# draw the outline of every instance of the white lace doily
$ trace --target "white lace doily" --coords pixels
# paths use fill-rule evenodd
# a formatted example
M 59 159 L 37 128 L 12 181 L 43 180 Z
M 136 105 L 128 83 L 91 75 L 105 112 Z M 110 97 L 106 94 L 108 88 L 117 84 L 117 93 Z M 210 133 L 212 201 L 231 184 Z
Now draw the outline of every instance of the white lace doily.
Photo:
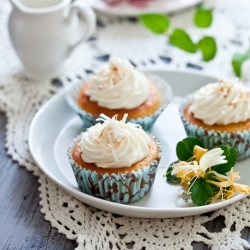
M 78 249 L 127 249 L 127 244 L 132 242 L 133 249 L 192 249 L 192 242 L 202 242 L 214 249 L 250 249 L 249 243 L 241 238 L 241 231 L 250 225 L 250 197 L 246 198 L 218 211 L 213 212 L 211 216 L 204 215 L 173 219 L 144 219 L 119 216 L 87 206 L 66 193 L 42 173 L 36 165 L 29 152 L 27 142 L 29 125 L 36 111 L 53 95 L 65 86 L 84 77 L 92 70 L 97 68 L 111 56 L 120 56 L 129 59 L 140 68 L 153 68 L 202 70 L 213 75 L 232 77 L 231 59 L 234 52 L 244 52 L 248 48 L 250 24 L 250 2 L 245 0 L 220 0 L 214 1 L 215 9 L 214 13 L 215 17 L 213 26 L 205 31 L 196 30 L 192 24 L 192 9 L 171 15 L 172 27 L 185 26 L 195 39 L 205 34 L 211 34 L 217 38 L 218 46 L 218 53 L 215 59 L 208 63 L 201 62 L 201 54 L 191 55 L 170 46 L 165 36 L 152 34 L 133 18 L 121 18 L 98 14 L 98 27 L 96 33 L 89 41 L 84 43 L 77 48 L 66 62 L 64 74 L 57 80 L 37 82 L 25 77 L 21 66 L 10 45 L 6 24 L 10 9 L 10 4 L 6 0 L 1 4 L 0 15 L 0 49 L 1 53 L 0 64 L 0 110 L 4 111 L 8 119 L 6 131 L 6 147 L 10 156 L 20 164 L 39 177 L 42 212 L 48 221 L 68 238 L 78 242 Z M 204 224 L 213 220 L 222 215 L 225 219 L 225 226 L 220 232 L 212 233 L 205 228 Z M 209 5 L 212 1 L 207 1 Z

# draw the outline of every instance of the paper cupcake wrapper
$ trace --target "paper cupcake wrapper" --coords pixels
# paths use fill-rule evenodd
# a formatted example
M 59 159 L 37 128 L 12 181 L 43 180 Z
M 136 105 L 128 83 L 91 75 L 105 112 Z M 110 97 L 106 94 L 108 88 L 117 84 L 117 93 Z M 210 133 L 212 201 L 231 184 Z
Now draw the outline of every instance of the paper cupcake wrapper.
M 74 139 L 68 150 L 68 155 L 69 161 L 73 170 L 76 180 L 81 191 L 89 195 L 110 201 L 120 203 L 128 203 L 133 202 L 140 199 L 146 195 L 150 189 L 154 182 L 157 169 L 159 162 L 156 160 L 151 161 L 150 164 L 141 169 L 137 171 L 132 171 L 130 174 L 129 172 L 109 175 L 108 173 L 104 174 L 97 174 L 96 171 L 93 172 L 84 168 L 83 168 L 76 163 L 75 162 L 72 157 L 72 151 L 77 143 L 79 142 L 80 136 Z M 158 158 L 160 159 L 162 151 L 159 142 L 152 136 L 158 144 L 159 152 Z
M 224 145 L 236 148 L 238 155 L 238 160 L 244 159 L 250 156 L 250 130 L 241 131 L 235 132 L 216 132 L 213 130 L 203 129 L 203 128 L 191 123 L 185 118 L 184 114 L 184 110 L 192 103 L 193 99 L 193 95 L 189 95 L 183 102 L 180 106 L 180 115 L 185 129 L 188 137 L 194 137 L 202 141 L 205 147 L 209 149 L 213 148 L 219 145 Z
M 170 85 L 165 81 L 157 76 L 150 74 L 146 73 L 148 74 L 145 74 L 147 78 L 155 84 L 158 90 L 160 97 L 160 104 L 158 109 L 155 113 L 150 116 L 147 116 L 135 119 L 129 119 L 126 121 L 133 123 L 141 125 L 144 130 L 147 131 L 151 131 L 152 127 L 156 120 L 166 107 L 170 100 L 172 96 L 172 91 Z M 77 101 L 78 95 L 83 85 L 82 81 L 78 83 L 72 86 L 68 93 L 66 97 L 66 100 L 69 106 L 79 115 L 83 122 L 85 127 L 88 128 L 96 124 L 96 119 L 99 117 L 96 115 L 92 115 L 92 114 L 85 111 L 80 108 Z

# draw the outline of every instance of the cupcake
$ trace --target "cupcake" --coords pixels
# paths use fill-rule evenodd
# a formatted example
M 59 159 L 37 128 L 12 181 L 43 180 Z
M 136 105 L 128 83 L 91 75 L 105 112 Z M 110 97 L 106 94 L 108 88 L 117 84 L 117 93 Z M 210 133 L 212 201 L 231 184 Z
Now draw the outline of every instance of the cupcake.
M 145 131 L 151 130 L 153 124 L 160 114 L 165 108 L 170 99 L 171 93 L 170 86 L 164 81 L 158 77 L 148 74 L 146 75 L 138 71 L 129 61 L 118 58 L 112 58 L 107 66 L 100 71 L 96 72 L 89 81 L 84 84 L 80 83 L 74 85 L 67 96 L 67 100 L 69 104 L 77 114 L 79 114 L 87 128 L 95 124 L 98 117 L 101 113 L 103 113 L 110 117 L 117 115 L 120 120 L 126 112 L 128 115 L 128 121 L 141 125 Z
M 203 87 L 194 94 L 187 97 L 181 105 L 180 110 L 181 117 L 186 131 L 189 137 L 195 137 L 201 140 L 206 148 L 210 149 L 217 145 L 225 145 L 236 148 L 238 153 L 238 159 L 244 159 L 250 155 L 250 91 L 241 83 L 221 80 L 217 83 L 212 83 Z
M 81 191 L 87 194 L 110 201 L 121 203 L 129 203 L 137 200 L 143 197 L 150 189 L 154 182 L 156 172 L 161 156 L 161 147 L 158 141 L 151 135 L 147 133 L 138 125 L 129 122 L 126 123 L 127 113 L 120 122 L 117 120 L 117 116 L 110 118 L 102 113 L 97 120 L 97 123 L 75 138 L 69 148 L 68 153 L 68 157 L 76 178 L 76 180 Z

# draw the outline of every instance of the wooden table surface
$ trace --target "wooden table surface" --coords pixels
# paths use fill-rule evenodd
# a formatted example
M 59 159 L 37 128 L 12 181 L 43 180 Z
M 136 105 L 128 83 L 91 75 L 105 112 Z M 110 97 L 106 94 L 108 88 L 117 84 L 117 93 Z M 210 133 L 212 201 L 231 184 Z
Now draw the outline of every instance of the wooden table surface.
M 24 168 L 18 166 L 10 157 L 6 155 L 6 151 L 4 147 L 6 118 L 4 114 L 0 112 L 0 250 L 15 249 L 34 249 L 69 250 L 77 247 L 77 242 L 69 240 L 62 234 L 58 233 L 57 229 L 53 228 L 49 222 L 44 220 L 44 216 L 40 211 L 39 201 L 40 201 L 38 189 L 39 185 L 36 177 L 34 176 Z M 225 225 L 224 222 L 224 217 L 219 217 L 215 221 L 207 223 L 205 226 L 210 232 L 220 232 Z M 210 249 L 207 245 L 201 243 L 193 242 L 193 249 L 199 250 Z M 250 243 L 250 226 L 242 231 L 242 237 Z

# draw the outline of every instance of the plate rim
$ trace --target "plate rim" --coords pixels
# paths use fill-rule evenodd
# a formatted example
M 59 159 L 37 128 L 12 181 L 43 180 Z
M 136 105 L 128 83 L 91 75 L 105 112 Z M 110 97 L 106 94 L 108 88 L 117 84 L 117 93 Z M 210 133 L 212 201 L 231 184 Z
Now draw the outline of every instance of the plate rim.
M 125 207 L 130 211 L 129 215 L 122 213 L 117 212 L 119 214 L 127 216 L 143 218 L 167 218 L 188 216 L 193 215 L 200 214 L 216 210 L 222 208 L 238 201 L 248 196 L 244 194 L 238 194 L 230 199 L 225 201 L 207 205 L 203 206 L 175 208 L 167 209 L 169 208 L 153 208 L 137 206 L 132 206 L 128 204 L 121 204 L 104 200 L 88 195 L 68 186 L 58 179 L 52 174 L 43 167 L 37 159 L 36 155 L 35 150 L 32 145 L 32 137 L 34 129 L 36 122 L 45 109 L 58 99 L 67 93 L 69 89 L 75 83 L 65 88 L 45 102 L 39 109 L 34 116 L 30 125 L 28 137 L 28 142 L 29 150 L 32 156 L 38 167 L 43 173 L 64 190 L 71 195 L 82 202 L 95 207 L 97 207 L 93 204 L 97 203 L 102 206 L 106 206 L 108 204 L 109 209 L 97 208 L 102 210 L 115 213 L 111 210 L 118 210 Z M 157 70 L 154 69 L 150 70 L 145 70 L 143 71 L 153 73 L 157 75 L 160 73 L 169 73 L 188 74 L 193 76 L 213 78 L 215 79 L 218 77 L 211 75 L 209 75 L 203 72 L 194 72 L 186 70 L 169 70 L 163 69 Z M 143 212 L 152 213 L 156 212 L 162 214 L 160 217 L 156 216 L 144 216 L 144 214 L 137 214 Z M 78 199 L 79 194 L 85 201 Z M 135 216 L 131 215 L 131 212 L 135 213 Z M 183 213 L 187 213 L 184 216 Z
M 205 0 L 189 0 L 192 2 L 188 3 L 185 3 L 185 0 L 181 0 L 183 1 L 183 6 L 181 7 L 173 7 L 168 10 L 168 7 L 162 8 L 158 11 L 152 10 L 145 8 L 146 9 L 135 7 L 133 7 L 129 8 L 129 6 L 124 9 L 122 10 L 124 11 L 120 11 L 121 8 L 117 7 L 111 7 L 107 6 L 104 2 L 105 7 L 101 7 L 97 4 L 102 0 L 86 0 L 86 3 L 90 5 L 93 9 L 97 11 L 105 14 L 109 14 L 117 16 L 128 16 L 126 17 L 132 16 L 130 17 L 135 16 L 146 13 L 171 13 L 185 9 L 196 5 L 201 3 L 201 2 Z

